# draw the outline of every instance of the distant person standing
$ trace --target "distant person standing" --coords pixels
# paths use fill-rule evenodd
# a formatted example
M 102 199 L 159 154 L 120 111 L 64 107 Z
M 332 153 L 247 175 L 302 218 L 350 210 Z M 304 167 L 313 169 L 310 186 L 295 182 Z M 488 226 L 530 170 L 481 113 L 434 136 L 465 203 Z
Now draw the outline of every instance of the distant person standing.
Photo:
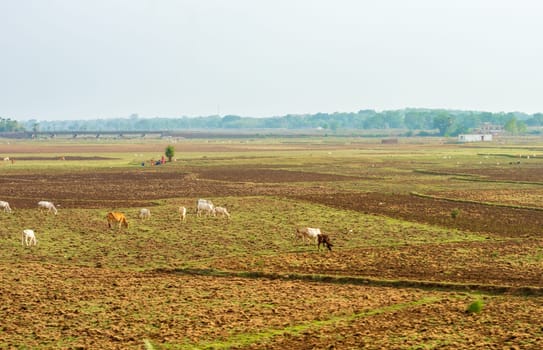
M 162 155 L 161 160 L 161 164 L 165 164 L 165 157 L 166 156 Z

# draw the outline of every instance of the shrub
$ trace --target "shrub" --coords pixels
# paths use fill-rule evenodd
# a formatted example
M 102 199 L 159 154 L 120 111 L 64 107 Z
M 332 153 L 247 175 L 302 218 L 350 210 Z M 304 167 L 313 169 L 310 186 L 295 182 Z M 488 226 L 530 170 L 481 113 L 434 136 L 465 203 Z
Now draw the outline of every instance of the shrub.
M 456 208 L 452 210 L 451 212 L 451 216 L 454 220 L 460 213 L 460 210 Z
M 172 160 L 172 158 L 175 154 L 175 150 L 173 146 L 172 145 L 168 145 L 165 150 L 165 155 L 168 159 L 169 162 L 173 161 Z
M 473 302 L 468 306 L 467 311 L 469 313 L 479 313 L 483 308 L 484 304 L 482 300 L 477 300 Z

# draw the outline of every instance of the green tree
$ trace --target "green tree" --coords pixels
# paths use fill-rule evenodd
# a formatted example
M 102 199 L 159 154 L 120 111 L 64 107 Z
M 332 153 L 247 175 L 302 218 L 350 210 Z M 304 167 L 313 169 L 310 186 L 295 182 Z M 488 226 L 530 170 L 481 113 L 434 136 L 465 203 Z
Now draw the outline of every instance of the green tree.
M 383 111 L 382 115 L 385 123 L 385 127 L 388 128 L 401 128 L 405 127 L 403 113 L 399 111 Z
M 528 125 L 533 126 L 539 126 L 543 125 L 543 113 L 537 113 L 533 114 L 532 118 L 528 119 L 526 122 Z
M 233 115 L 227 115 L 223 117 L 222 118 L 221 123 L 221 127 L 224 128 L 239 128 L 241 127 L 243 123 L 243 119 L 239 116 Z
M 523 121 L 518 121 L 517 124 L 517 129 L 520 134 L 523 134 L 527 132 L 527 124 Z
M 439 130 L 439 135 L 446 135 L 449 129 L 454 123 L 454 117 L 450 116 L 448 113 L 444 112 L 440 112 L 437 116 L 434 117 L 433 122 L 433 126 Z
M 172 145 L 168 145 L 165 150 L 165 155 L 168 159 L 169 162 L 171 162 L 175 154 L 175 150 L 173 146 Z
M 9 118 L 1 118 L 0 116 L 0 132 L 6 132 L 21 131 L 25 128 L 16 121 Z
M 518 134 L 518 132 L 517 121 L 515 117 L 513 117 L 507 121 L 504 126 L 504 130 L 514 135 Z
M 365 129 L 384 129 L 386 128 L 386 124 L 384 119 L 381 114 L 377 114 L 374 116 L 369 118 L 364 121 L 363 125 Z

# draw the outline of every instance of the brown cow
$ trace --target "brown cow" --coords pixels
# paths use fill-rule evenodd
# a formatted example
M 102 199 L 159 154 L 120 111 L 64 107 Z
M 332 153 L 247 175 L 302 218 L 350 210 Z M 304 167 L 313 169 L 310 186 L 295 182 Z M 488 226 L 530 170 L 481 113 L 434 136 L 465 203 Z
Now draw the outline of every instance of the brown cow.
M 333 244 L 331 244 L 329 236 L 325 234 L 320 234 L 317 236 L 318 242 L 318 248 L 320 251 L 320 245 L 322 244 L 326 247 L 331 251 L 332 249 Z
M 112 229 L 112 223 L 118 223 L 118 229 L 120 229 L 121 225 L 127 228 L 128 228 L 128 223 L 124 214 L 119 212 L 109 212 L 106 217 L 108 222 L 108 227 Z

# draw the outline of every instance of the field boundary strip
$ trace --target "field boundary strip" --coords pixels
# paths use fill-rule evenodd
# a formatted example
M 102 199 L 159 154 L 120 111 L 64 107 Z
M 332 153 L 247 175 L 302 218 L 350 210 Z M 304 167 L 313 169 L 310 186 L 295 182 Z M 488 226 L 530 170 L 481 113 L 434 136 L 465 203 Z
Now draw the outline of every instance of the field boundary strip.
M 462 181 L 482 182 L 491 183 L 500 183 L 511 184 L 528 185 L 532 185 L 543 186 L 542 182 L 525 181 L 505 180 L 494 180 L 482 178 L 472 177 L 461 177 L 453 176 L 452 179 Z
M 443 176 L 451 176 L 451 179 L 461 181 L 481 182 L 486 183 L 503 183 L 507 184 L 530 185 L 543 186 L 543 182 L 526 181 L 506 180 L 494 180 L 478 175 L 474 174 L 451 172 L 443 172 L 427 170 L 413 170 L 413 172 L 418 173 L 430 175 Z
M 295 336 L 299 335 L 308 330 L 313 331 L 342 322 L 352 322 L 358 319 L 406 309 L 412 307 L 417 307 L 436 303 L 444 299 L 437 297 L 426 297 L 416 300 L 387 306 L 362 312 L 357 312 L 347 315 L 337 316 L 333 316 L 325 320 L 316 320 L 294 325 L 279 329 L 266 329 L 262 331 L 254 333 L 243 333 L 237 334 L 223 340 L 219 339 L 199 342 L 190 344 L 181 344 L 180 349 L 228 349 L 232 347 L 246 346 L 257 343 L 261 344 L 266 342 L 277 336 L 283 336 L 287 334 Z
M 434 171 L 430 170 L 415 169 L 413 172 L 423 174 L 441 176 L 462 176 L 472 178 L 481 179 L 483 178 L 479 175 L 465 173 L 451 172 Z
M 444 197 L 437 196 L 424 194 L 412 191 L 410 195 L 422 198 L 447 201 L 450 202 L 461 203 L 474 204 L 495 207 L 501 207 L 506 208 L 528 210 L 539 211 L 543 211 L 543 208 L 539 207 L 534 207 L 517 205 L 503 204 L 497 203 L 476 201 L 459 199 Z
M 113 203 L 128 204 L 132 204 L 136 203 L 140 206 L 155 206 L 159 204 L 153 204 L 161 199 L 151 199 L 147 200 L 139 199 L 100 199 L 92 198 L 88 199 L 84 198 L 60 198 L 55 201 L 57 207 L 61 207 L 61 205 L 56 203 L 92 203 L 90 204 L 99 203 Z M 2 198 L 9 199 L 15 199 L 21 201 L 28 201 L 37 202 L 43 199 L 42 197 L 24 197 L 16 195 L 3 195 Z M 16 209 L 34 209 L 35 205 L 31 207 L 22 207 Z M 65 204 L 63 209 L 67 208 L 72 209 L 77 209 L 77 207 L 66 207 Z M 127 207 L 135 207 L 133 204 Z M 13 209 L 17 208 L 12 206 L 12 210 Z
M 542 154 L 536 155 L 538 154 L 527 154 L 523 155 L 515 154 L 515 155 L 503 153 L 477 153 L 477 156 L 494 157 L 504 157 L 518 159 L 529 159 L 530 157 L 535 158 L 540 158 Z M 538 149 L 529 148 L 533 151 L 531 152 L 537 151 L 541 151 Z
M 496 285 L 469 283 L 462 283 L 435 281 L 411 280 L 394 280 L 378 279 L 367 277 L 332 275 L 287 273 L 270 273 L 259 271 L 230 271 L 211 269 L 187 268 L 177 269 L 156 269 L 155 272 L 160 273 L 220 277 L 225 277 L 229 278 L 233 277 L 242 278 L 282 280 L 291 280 L 339 284 L 347 284 L 380 287 L 403 288 L 412 288 L 435 291 L 454 292 L 484 293 L 494 295 L 500 295 L 543 296 L 543 287 L 531 286 L 518 286 Z

